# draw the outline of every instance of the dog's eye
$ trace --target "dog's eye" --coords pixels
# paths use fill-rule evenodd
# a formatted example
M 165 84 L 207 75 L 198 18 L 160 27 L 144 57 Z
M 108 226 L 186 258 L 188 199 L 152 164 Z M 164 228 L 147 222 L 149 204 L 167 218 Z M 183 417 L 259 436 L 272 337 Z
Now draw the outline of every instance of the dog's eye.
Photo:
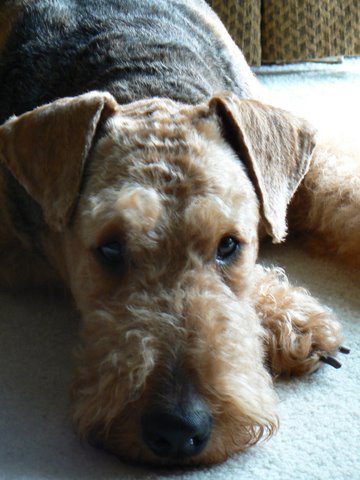
M 235 238 L 231 236 L 224 236 L 220 242 L 216 254 L 216 261 L 220 263 L 226 263 L 230 261 L 239 253 L 241 246 L 239 241 Z
M 124 248 L 121 242 L 115 241 L 105 243 L 96 249 L 96 255 L 99 260 L 105 265 L 116 269 L 124 266 Z

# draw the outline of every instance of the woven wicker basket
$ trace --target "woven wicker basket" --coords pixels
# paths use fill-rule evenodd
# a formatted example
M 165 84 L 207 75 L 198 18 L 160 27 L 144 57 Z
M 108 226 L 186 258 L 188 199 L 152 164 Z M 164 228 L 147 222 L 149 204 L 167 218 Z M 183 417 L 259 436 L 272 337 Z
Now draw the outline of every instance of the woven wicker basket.
M 233 38 L 242 50 L 248 62 L 253 65 L 258 65 L 262 63 L 281 63 L 314 59 L 343 55 L 360 55 L 360 0 L 227 0 L 209 0 L 209 4 L 213 7 L 225 24 Z
M 360 0 L 323 0 L 319 1 L 307 0 L 265 0 L 262 5 L 262 30 L 261 34 L 262 52 L 262 63 L 285 62 L 313 59 L 342 55 L 353 55 L 360 54 Z
M 259 65 L 261 61 L 261 0 L 208 0 L 209 3 L 223 21 L 233 39 L 241 49 L 248 63 L 252 65 Z

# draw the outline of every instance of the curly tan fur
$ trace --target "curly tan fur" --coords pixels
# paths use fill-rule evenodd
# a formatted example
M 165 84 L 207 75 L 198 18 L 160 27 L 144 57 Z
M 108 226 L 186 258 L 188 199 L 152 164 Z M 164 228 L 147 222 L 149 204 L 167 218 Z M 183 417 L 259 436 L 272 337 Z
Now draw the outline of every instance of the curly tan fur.
M 284 240 L 288 229 L 321 241 L 321 249 L 360 266 L 360 202 L 359 157 L 356 151 L 348 155 L 316 137 L 311 124 L 287 112 L 259 101 L 261 91 L 235 44 L 204 2 L 172 2 L 174 16 L 190 8 L 194 36 L 207 47 L 211 36 L 213 65 L 208 66 L 201 56 L 194 58 L 204 66 L 197 77 L 204 85 L 189 81 L 195 73 L 182 56 L 183 45 L 170 42 L 169 51 L 160 51 L 146 50 L 149 31 L 145 30 L 136 69 L 124 64 L 113 20 L 109 39 L 102 31 L 93 44 L 106 49 L 105 55 L 69 48 L 68 55 L 77 51 L 75 63 L 87 52 L 90 64 L 83 63 L 71 86 L 75 96 L 54 101 L 8 119 L 0 127 L 0 283 L 7 286 L 57 276 L 71 292 L 82 317 L 81 344 L 77 351 L 77 366 L 71 394 L 74 423 L 79 435 L 127 460 L 162 465 L 216 463 L 272 435 L 278 427 L 273 376 L 306 374 L 318 369 L 324 356 L 336 354 L 341 341 L 341 328 L 331 312 L 303 289 L 291 285 L 281 270 L 264 268 L 256 263 L 259 243 L 264 231 L 276 242 Z M 206 436 L 188 435 L 186 449 L 200 439 L 203 448 L 162 452 L 146 439 L 144 423 L 147 414 L 160 411 L 189 425 L 199 413 L 208 420 Z M 0 54 L 22 9 L 30 37 L 32 13 L 47 39 L 47 22 L 57 4 L 62 33 L 73 20 L 70 8 L 87 8 L 86 2 L 67 2 L 67 22 L 63 22 L 63 2 L 50 2 L 52 8 L 40 8 L 43 1 L 20 0 L 0 11 L 0 27 L 6 18 L 11 22 L 0 35 Z M 95 78 L 116 77 L 108 84 L 99 84 L 100 91 L 91 91 L 82 80 L 101 58 L 110 66 Z M 117 243 L 120 262 L 110 265 L 102 255 L 102 248 Z M 224 239 L 231 239 L 237 249 L 225 258 L 218 257 L 219 247 Z M 125 65 L 125 78 L 133 88 L 127 90 L 115 75 Z M 57 56 L 55 64 L 42 65 L 45 72 L 64 67 Z M 90 2 L 97 12 L 108 13 L 102 2 Z M 4 112 L 15 111 L 3 94 Z M 132 49 L 132 24 L 126 16 L 130 44 Z M 48 55 L 40 55 L 27 66 L 47 59 Z M 216 93 L 215 86 L 229 87 L 231 91 Z M 19 86 L 28 77 L 19 69 Z M 132 2 L 125 2 L 131 12 L 139 13 Z M 149 2 L 154 6 L 160 3 L 167 13 L 168 2 Z M 210 81 L 206 90 L 203 75 L 211 75 Z M 63 96 L 55 88 L 50 99 Z M 89 31 L 88 24 L 76 36 Z M 154 27 L 144 20 L 142 28 Z M 67 93 L 66 79 L 60 81 Z M 43 40 L 37 31 L 33 38 Z
M 290 285 L 283 271 L 276 269 L 264 269 L 258 266 L 258 288 L 256 296 L 256 309 L 265 329 L 264 341 L 267 361 L 268 366 L 274 376 L 285 375 L 301 375 L 312 372 L 320 367 L 319 358 L 325 354 L 336 354 L 341 338 L 340 324 L 335 320 L 331 311 L 323 306 L 304 289 L 299 287 L 294 287 Z
M 81 112 L 81 119 L 89 118 L 89 129 L 82 129 L 82 136 L 66 136 L 89 146 L 95 134 L 93 115 L 99 120 L 105 101 L 109 106 L 99 135 L 88 159 L 80 198 L 70 222 L 63 230 L 48 217 L 51 227 L 44 230 L 39 239 L 47 259 L 69 286 L 83 317 L 82 344 L 78 351 L 78 368 L 72 391 L 74 421 L 80 435 L 105 446 L 123 458 L 159 464 L 178 463 L 179 459 L 159 458 L 143 443 L 140 426 L 142 414 L 156 403 L 172 409 L 171 385 L 191 384 L 205 402 L 213 418 L 212 434 L 204 450 L 197 456 L 180 460 L 184 463 L 216 463 L 270 435 L 277 429 L 276 400 L 270 375 L 305 374 L 319 368 L 321 355 L 335 353 L 341 341 L 340 328 L 330 312 L 302 289 L 292 287 L 281 272 L 256 265 L 261 215 L 256 189 L 234 151 L 224 138 L 224 114 L 213 108 L 213 103 L 192 107 L 161 99 L 146 100 L 125 106 L 116 106 L 108 95 L 94 93 L 40 108 L 41 121 L 48 122 L 55 117 L 58 128 L 68 128 L 67 115 Z M 48 209 L 48 198 L 34 188 L 22 162 L 27 140 L 38 123 L 38 111 L 10 121 L 0 133 L 3 159 L 21 181 L 25 174 L 29 191 L 37 191 L 43 210 Z M 122 272 L 111 271 L 100 263 L 95 253 L 98 246 L 115 238 L 125 245 L 126 266 Z M 232 235 L 241 241 L 241 253 L 231 264 L 222 266 L 213 261 L 218 242 L 226 235 Z M 65 180 L 49 170 L 32 174 L 56 186 Z M 316 183 L 315 171 L 318 164 L 313 160 L 310 172 L 299 192 L 312 182 L 319 189 L 331 188 Z M 25 133 L 23 143 L 13 148 L 12 139 L 20 127 Z M 73 201 L 70 195 L 59 214 L 66 216 Z M 292 118 L 277 111 L 283 122 Z M 271 189 L 265 195 L 275 202 Z M 282 181 L 277 164 L 277 182 Z M 9 223 L 9 217 L 4 211 L 4 219 Z M 257 161 L 251 155 L 247 162 Z M 263 175 L 261 166 L 256 175 Z M 260 106 L 266 116 L 266 106 Z
M 360 268 L 360 253 L 359 249 L 360 241 L 360 171 L 359 150 L 358 146 L 352 145 L 340 144 L 340 140 L 319 139 L 318 144 L 313 154 L 312 165 L 306 178 L 294 199 L 289 220 L 293 231 L 299 231 L 308 234 L 308 244 L 311 250 L 318 254 L 333 255 L 355 268 Z
M 248 305 L 247 296 L 257 249 L 257 202 L 251 185 L 237 163 L 233 163 L 233 152 L 222 142 L 219 128 L 202 108 L 193 112 L 186 107 L 175 113 L 171 102 L 160 101 L 156 111 L 149 102 L 148 119 L 139 113 L 146 104 L 141 105 L 111 120 L 107 126 L 108 134 L 96 147 L 87 188 L 91 195 L 84 193 L 75 222 L 76 235 L 92 249 L 102 238 L 125 235 L 133 264 L 132 273 L 125 280 L 109 279 L 91 257 L 75 247 L 72 233 L 68 248 L 70 264 L 74 265 L 73 253 L 77 257 L 76 270 L 70 272 L 74 293 L 86 319 L 83 332 L 83 349 L 80 355 L 81 365 L 74 388 L 75 420 L 80 431 L 85 435 L 97 423 L 106 434 L 105 443 L 109 449 L 122 452 L 122 442 L 133 438 L 133 448 L 129 450 L 136 460 L 158 461 L 138 440 L 139 436 L 125 429 L 139 423 L 139 414 L 151 401 L 151 395 L 160 379 L 179 361 L 211 408 L 215 426 L 211 442 L 202 456 L 202 461 L 210 463 L 225 458 L 231 451 L 241 449 L 257 441 L 263 432 L 273 432 L 277 422 L 274 407 L 275 400 L 269 375 L 263 368 L 260 324 L 252 306 Z M 211 259 L 218 240 L 227 232 L 237 231 L 244 243 L 242 258 L 231 271 L 223 272 L 214 267 Z M 123 422 L 124 411 L 134 400 L 138 408 L 130 407 L 127 415 L 127 424 Z M 222 153 L 221 175 L 219 165 L 214 159 Z M 110 187 L 107 171 L 115 184 L 122 187 Z M 238 189 L 238 179 L 243 178 L 244 188 Z M 157 136 L 153 135 L 153 122 L 157 124 Z M 248 352 L 239 359 L 240 350 Z

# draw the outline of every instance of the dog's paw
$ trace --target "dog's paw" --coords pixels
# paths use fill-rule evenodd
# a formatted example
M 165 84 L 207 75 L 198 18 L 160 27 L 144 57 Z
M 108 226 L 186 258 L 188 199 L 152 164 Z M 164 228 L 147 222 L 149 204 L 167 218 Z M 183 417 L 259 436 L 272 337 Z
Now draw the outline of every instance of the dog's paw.
M 283 375 L 301 375 L 315 371 L 322 365 L 328 364 L 338 369 L 342 365 L 335 357 L 338 351 L 345 353 L 350 352 L 345 347 L 341 347 L 342 339 L 340 324 L 336 321 L 331 310 L 321 304 L 304 289 L 291 286 L 284 275 L 279 275 L 278 272 L 268 271 L 260 287 L 260 296 L 257 302 L 257 310 L 265 330 L 264 344 L 267 357 L 267 364 L 274 376 Z

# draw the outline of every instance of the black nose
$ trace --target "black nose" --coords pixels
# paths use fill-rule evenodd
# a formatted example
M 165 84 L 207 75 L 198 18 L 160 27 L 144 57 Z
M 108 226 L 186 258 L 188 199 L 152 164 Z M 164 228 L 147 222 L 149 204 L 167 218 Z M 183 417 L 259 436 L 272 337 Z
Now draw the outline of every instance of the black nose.
M 179 408 L 170 413 L 159 410 L 155 410 L 144 414 L 141 419 L 142 432 L 143 440 L 153 453 L 160 457 L 177 458 L 184 458 L 193 456 L 198 454 L 203 450 L 207 443 L 211 433 L 212 419 L 210 414 L 206 410 L 187 411 Z

